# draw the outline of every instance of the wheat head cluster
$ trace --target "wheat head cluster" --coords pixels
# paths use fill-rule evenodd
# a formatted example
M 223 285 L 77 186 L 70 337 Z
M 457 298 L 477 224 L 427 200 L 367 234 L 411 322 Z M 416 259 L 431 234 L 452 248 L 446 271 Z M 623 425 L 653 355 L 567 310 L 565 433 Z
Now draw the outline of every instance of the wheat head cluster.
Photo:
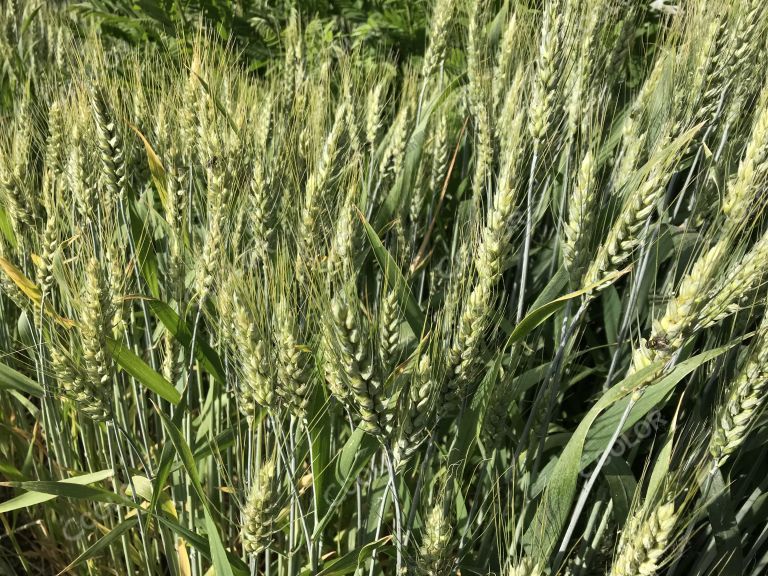
M 254 31 L 275 27 L 273 53 L 256 67 L 207 19 L 189 23 L 192 33 L 128 41 L 131 19 L 108 13 L 117 2 L 56 3 L 8 0 L 0 12 L 0 574 L 155 575 L 450 575 L 545 576 L 760 575 L 768 573 L 768 316 L 766 312 L 768 249 L 768 6 L 761 0 L 635 2 L 626 0 L 436 0 L 428 5 L 420 50 L 405 55 L 359 43 L 342 18 L 315 18 L 310 3 L 297 2 L 280 21 L 253 16 Z M 137 11 L 148 4 L 186 10 L 179 2 L 125 2 Z

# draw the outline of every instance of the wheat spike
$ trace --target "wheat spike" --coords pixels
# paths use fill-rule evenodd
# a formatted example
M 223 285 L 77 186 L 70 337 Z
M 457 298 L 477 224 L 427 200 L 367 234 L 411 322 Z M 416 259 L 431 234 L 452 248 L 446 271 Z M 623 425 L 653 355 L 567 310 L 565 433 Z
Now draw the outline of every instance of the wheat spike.
M 765 232 L 745 255 L 735 264 L 731 266 L 722 278 L 710 292 L 697 318 L 697 328 L 706 328 L 737 312 L 744 298 L 762 282 L 768 261 L 768 232 Z
M 449 29 L 455 8 L 454 4 L 455 0 L 437 0 L 434 6 L 433 10 L 429 35 L 430 41 L 425 54 L 422 66 L 422 77 L 426 80 L 440 67 L 443 61 L 447 44 L 449 33 Z
M 287 409 L 297 417 L 304 417 L 313 384 L 314 364 L 314 359 L 311 351 L 300 339 L 296 318 L 287 305 L 284 303 L 278 306 L 277 327 L 275 335 L 275 345 L 277 360 L 277 376 L 275 390 L 276 394 Z
M 538 564 L 534 563 L 530 558 L 522 558 L 509 568 L 505 574 L 505 576 L 543 576 L 543 571 Z
M 246 414 L 253 414 L 253 408 L 249 406 L 251 399 L 264 408 L 273 408 L 275 383 L 272 368 L 273 363 L 272 352 L 267 341 L 257 335 L 257 329 L 251 315 L 240 298 L 235 297 L 232 306 L 234 311 L 233 326 L 233 337 L 235 344 L 235 351 L 240 360 L 242 368 L 240 397 L 244 400 L 240 403 L 246 410 Z
M 452 540 L 454 527 L 450 517 L 446 513 L 443 499 L 439 498 L 435 505 L 431 508 L 427 517 L 422 538 L 422 542 L 419 550 L 418 565 L 418 574 L 425 576 L 447 576 L 452 573 L 454 564 Z
M 562 246 L 564 264 L 569 273 L 573 286 L 577 285 L 580 280 L 589 259 L 589 244 L 594 215 L 594 207 L 597 195 L 595 188 L 595 174 L 596 164 L 591 150 L 587 150 L 582 159 L 577 178 L 568 199 L 568 218 L 564 225 L 565 237 Z
M 562 61 L 562 55 L 560 50 L 563 20 L 557 1 L 546 1 L 544 9 L 538 57 L 536 63 L 536 73 L 534 79 L 531 100 L 528 129 L 536 148 L 544 139 L 555 119 L 558 107 L 556 87 L 561 75 Z
M 82 296 L 82 302 L 80 330 L 82 341 L 85 373 L 91 386 L 97 388 L 108 386 L 111 382 L 112 372 L 112 361 L 107 349 L 106 340 L 112 329 L 111 323 L 112 313 L 112 302 L 99 261 L 95 257 L 91 257 L 87 263 L 85 271 L 85 283 Z
M 270 460 L 261 464 L 258 476 L 250 490 L 243 513 L 243 522 L 241 530 L 244 551 L 249 554 L 255 554 L 269 547 L 273 541 L 281 505 L 278 489 L 278 481 L 276 477 L 275 462 Z
M 123 142 L 112 115 L 109 110 L 103 91 L 97 87 L 91 94 L 91 104 L 96 127 L 97 141 L 100 154 L 102 173 L 102 179 L 107 191 L 111 195 L 110 201 L 122 198 L 125 193 L 126 185 L 125 160 Z
M 406 389 L 400 394 L 404 396 L 401 405 L 396 441 L 393 452 L 394 457 L 397 467 L 401 467 L 408 461 L 423 442 L 427 439 L 433 414 L 434 394 L 436 387 L 436 381 L 432 369 L 431 361 L 427 353 L 423 353 L 417 362 Z
M 709 445 L 709 451 L 716 466 L 721 466 L 743 443 L 763 404 L 768 383 L 768 321 L 764 318 L 746 361 L 733 382 L 729 387 L 723 400 L 718 407 L 715 417 L 713 430 Z
M 398 299 L 398 292 L 394 289 L 383 290 L 383 294 L 380 300 L 380 305 L 378 319 L 379 352 L 381 364 L 386 374 L 391 370 L 393 363 L 397 361 L 397 353 L 400 342 L 400 309 Z
M 77 366 L 67 354 L 54 345 L 50 348 L 52 373 L 61 386 L 66 396 L 72 400 L 80 411 L 96 421 L 103 421 L 108 420 L 112 417 L 112 413 L 109 400 L 105 392 L 104 386 L 100 384 L 94 385 L 88 378 L 82 369 Z
M 198 263 L 195 279 L 197 294 L 200 302 L 205 301 L 210 291 L 219 269 L 221 258 L 221 244 L 223 240 L 227 205 L 230 190 L 225 162 L 211 153 L 206 171 L 208 206 L 208 225 L 202 252 L 202 256 Z
M 391 431 L 393 412 L 390 399 L 385 396 L 383 383 L 373 360 L 373 354 L 368 337 L 367 328 L 361 319 L 356 298 L 348 289 L 345 296 L 337 294 L 331 302 L 332 339 L 336 349 L 334 360 L 341 368 L 340 377 L 344 390 L 339 400 L 347 403 L 351 411 L 362 419 L 361 426 L 367 431 L 381 438 L 386 437 Z
M 642 509 L 633 517 L 629 521 L 622 535 L 621 541 L 618 552 L 611 567 L 611 576 L 653 576 L 657 571 L 663 555 L 671 541 L 677 518 L 677 513 L 674 503 L 668 502 L 652 510 L 646 514 Z

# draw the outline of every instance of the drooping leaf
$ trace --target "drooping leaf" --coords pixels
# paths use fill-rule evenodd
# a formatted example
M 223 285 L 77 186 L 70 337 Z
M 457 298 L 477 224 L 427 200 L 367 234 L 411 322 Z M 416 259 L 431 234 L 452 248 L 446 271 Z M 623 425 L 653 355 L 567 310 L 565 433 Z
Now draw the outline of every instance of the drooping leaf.
M 149 300 L 148 305 L 157 318 L 161 321 L 164 327 L 188 350 L 192 343 L 192 330 L 167 303 L 157 300 Z M 203 338 L 195 338 L 195 357 L 205 370 L 221 383 L 225 382 L 223 365 L 218 355 Z
M 202 504 L 211 556 L 217 576 L 234 576 L 233 570 L 222 542 L 220 534 L 211 514 L 208 500 L 203 489 L 196 463 L 192 451 L 176 425 L 164 414 L 158 410 L 164 427 L 177 453 L 181 460 L 193 487 Z
M 657 381 L 657 375 L 662 367 L 659 363 L 652 364 L 632 374 L 604 393 L 583 418 L 561 454 L 552 472 L 549 484 L 526 535 L 526 541 L 534 555 L 543 562 L 549 558 L 569 516 L 576 490 L 579 473 L 601 455 L 619 422 L 631 393 L 642 389 L 642 394 L 630 412 L 631 422 L 628 417 L 622 429 L 625 431 L 646 414 L 681 381 L 698 367 L 724 353 L 736 343 L 731 344 L 695 356 L 680 364 L 668 374 Z
M 160 196 L 161 203 L 167 208 L 166 172 L 161 160 L 146 137 L 141 132 L 137 127 L 129 123 L 130 128 L 136 133 L 141 140 L 145 150 L 152 180 Z
M 713 531 L 718 555 L 723 561 L 717 564 L 718 574 L 725 576 L 740 576 L 745 573 L 744 558 L 741 544 L 742 538 L 730 493 L 730 488 L 723 477 L 721 470 L 717 468 L 711 472 L 711 482 L 710 491 L 713 499 L 708 503 L 707 511 Z
M 392 538 L 391 534 L 375 541 L 359 547 L 349 552 L 340 558 L 328 562 L 328 566 L 319 572 L 316 576 L 345 576 L 354 572 L 365 563 L 368 558 L 370 558 L 374 550 L 377 550 L 379 554 L 384 553 L 389 547 L 385 546 Z
M 10 262 L 4 258 L 0 257 L 0 267 L 3 271 L 14 283 L 21 291 L 25 295 L 29 298 L 34 305 L 39 308 L 42 300 L 42 294 L 36 285 L 28 278 L 15 266 Z M 44 308 L 47 315 L 51 317 L 56 322 L 66 328 L 70 328 L 76 324 L 73 321 L 67 318 L 62 317 L 53 310 L 50 301 L 46 300 Z
M 45 492 L 30 491 L 0 504 L 0 513 L 6 513 L 17 509 L 42 503 L 56 498 L 58 495 L 49 491 Z M 109 478 L 113 475 L 113 470 L 107 469 L 96 472 L 81 475 L 59 481 L 59 483 L 81 485 L 91 484 Z M 23 484 L 23 482 L 18 483 Z
M 178 404 L 181 398 L 179 391 L 161 375 L 153 369 L 129 349 L 110 337 L 107 341 L 107 345 L 114 361 L 123 369 L 136 379 L 144 386 L 172 404 Z
M 399 266 L 381 241 L 377 233 L 367 221 L 362 213 L 358 209 L 358 214 L 364 227 L 365 231 L 373 252 L 390 288 L 395 291 L 398 296 L 398 303 L 409 325 L 416 336 L 421 335 L 424 327 L 424 316 L 418 303 L 413 296 Z
M 623 270 L 613 272 L 598 282 L 589 285 L 579 290 L 567 294 L 540 306 L 529 312 L 514 328 L 508 338 L 507 343 L 507 348 L 513 344 L 521 341 L 529 334 L 554 314 L 561 310 L 566 304 L 569 301 L 584 295 L 591 293 L 599 287 L 613 282 L 620 277 L 629 272 L 628 268 Z
M 131 500 L 113 492 L 100 488 L 77 484 L 72 482 L 54 481 L 32 481 L 18 482 L 14 481 L 12 482 L 0 482 L 0 486 L 19 488 L 32 492 L 38 492 L 56 497 L 59 496 L 69 498 L 124 505 L 130 507 L 135 507 L 135 505 Z M 0 511 L 4 511 L 6 507 L 2 507 Z M 17 502 L 15 507 L 19 507 Z

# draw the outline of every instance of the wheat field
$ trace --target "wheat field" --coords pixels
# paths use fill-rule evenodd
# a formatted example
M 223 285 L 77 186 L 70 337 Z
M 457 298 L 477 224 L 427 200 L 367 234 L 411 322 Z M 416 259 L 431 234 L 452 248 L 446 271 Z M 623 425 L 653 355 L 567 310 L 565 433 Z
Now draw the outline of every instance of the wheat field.
M 5 0 L 0 12 L 0 574 L 239 576 L 257 575 L 756 576 L 768 573 L 768 316 L 766 312 L 768 254 L 768 6 L 760 0 L 438 0 L 428 4 L 403 2 L 83 1 Z

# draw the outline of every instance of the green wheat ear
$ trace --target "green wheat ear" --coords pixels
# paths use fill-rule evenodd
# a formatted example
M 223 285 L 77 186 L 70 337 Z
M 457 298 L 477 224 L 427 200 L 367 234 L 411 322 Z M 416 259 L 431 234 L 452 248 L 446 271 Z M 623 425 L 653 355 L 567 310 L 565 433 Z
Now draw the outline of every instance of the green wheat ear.
M 309 401 L 312 387 L 314 383 L 314 359 L 311 351 L 303 341 L 294 311 L 285 303 L 278 307 L 276 322 L 277 326 L 274 335 L 274 345 L 276 350 L 277 366 L 277 376 L 275 392 L 285 408 L 299 418 L 303 418 Z
M 642 510 L 629 520 L 622 535 L 621 543 L 610 572 L 611 576 L 628 576 L 633 575 L 652 576 L 656 573 L 660 566 L 662 558 L 670 543 L 677 519 L 677 514 L 674 503 L 668 502 L 646 513 Z
M 446 510 L 446 503 L 441 496 L 429 510 L 424 526 L 417 564 L 417 573 L 424 576 L 446 576 L 454 571 L 454 561 L 453 552 L 455 543 L 453 541 L 455 527 L 452 517 Z
M 279 485 L 275 462 L 270 460 L 262 463 L 257 478 L 250 489 L 243 512 L 243 519 L 241 531 L 244 551 L 249 554 L 255 554 L 269 547 L 273 541 L 277 527 L 277 523 L 281 508 Z
M 523 558 L 515 563 L 505 574 L 505 576 L 540 576 L 544 573 L 541 568 L 531 560 L 527 558 Z
M 525 0 L 330 2 L 130 2 L 78 3 L 8 0 L 0 3 L 0 483 L 0 513 L 15 555 L 2 555 L 0 572 L 95 573 L 99 561 L 114 574 L 303 574 L 558 576 L 758 573 L 766 558 L 759 491 L 763 489 L 768 359 L 766 191 L 768 187 L 768 88 L 765 64 L 768 5 L 764 0 Z M 718 524 L 725 486 L 737 515 L 726 535 Z
M 731 455 L 741 446 L 754 423 L 765 400 L 766 387 L 768 383 L 768 345 L 766 345 L 766 330 L 768 330 L 768 322 L 764 319 L 758 329 L 757 335 L 744 364 L 735 379 L 726 389 L 724 398 L 718 406 L 714 417 L 712 434 L 709 445 L 709 451 L 716 466 L 722 466 Z

